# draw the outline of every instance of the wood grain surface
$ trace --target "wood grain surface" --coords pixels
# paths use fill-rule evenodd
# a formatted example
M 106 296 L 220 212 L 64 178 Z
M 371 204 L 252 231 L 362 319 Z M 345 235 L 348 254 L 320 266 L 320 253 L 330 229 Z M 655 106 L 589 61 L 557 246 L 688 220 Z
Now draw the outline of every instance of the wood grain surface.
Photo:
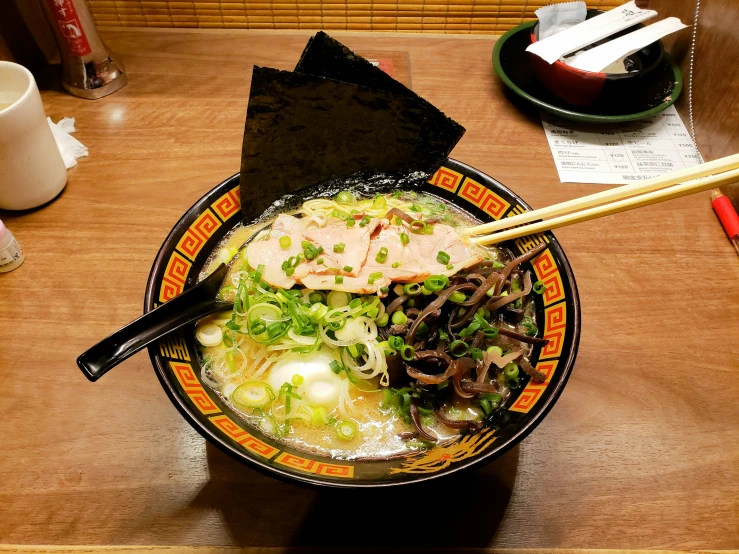
M 582 304 L 582 338 L 575 371 L 557 405 L 533 434 L 501 458 L 476 471 L 412 488 L 357 492 L 317 490 L 275 480 L 248 469 L 206 443 L 180 416 L 162 391 L 145 352 L 134 356 L 93 385 L 74 366 L 77 354 L 142 312 L 144 289 L 153 258 L 172 225 L 204 193 L 237 170 L 252 63 L 290 69 L 295 63 L 310 33 L 104 30 L 101 36 L 125 61 L 130 83 L 119 92 L 98 101 L 85 101 L 54 90 L 42 93 L 50 117 L 76 116 L 79 138 L 91 151 L 69 175 L 68 187 L 56 201 L 32 212 L 0 214 L 23 246 L 27 260 L 18 270 L 0 277 L 0 542 L 8 544 L 168 545 L 232 545 L 254 549 L 288 547 L 435 547 L 444 550 L 482 547 L 724 549 L 739 547 L 739 260 L 715 220 L 707 192 L 556 231 L 574 268 Z M 347 45 L 357 50 L 409 52 L 414 89 L 469 129 L 452 155 L 500 179 L 536 208 L 604 189 L 602 185 L 560 184 L 537 114 L 519 110 L 506 96 L 491 69 L 492 40 L 388 35 L 339 35 Z

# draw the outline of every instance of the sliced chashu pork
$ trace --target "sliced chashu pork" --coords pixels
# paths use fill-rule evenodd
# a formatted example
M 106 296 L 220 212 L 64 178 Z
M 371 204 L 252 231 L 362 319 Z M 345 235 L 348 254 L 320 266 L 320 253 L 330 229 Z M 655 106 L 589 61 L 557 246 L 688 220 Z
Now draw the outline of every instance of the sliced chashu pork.
M 378 226 L 387 224 L 387 220 L 371 219 L 369 223 L 362 228 L 357 221 L 353 227 L 347 228 L 345 221 L 330 217 L 328 223 L 323 227 L 313 227 L 305 229 L 303 233 L 305 239 L 318 246 L 322 246 L 324 250 L 321 256 L 325 263 L 321 265 L 316 264 L 314 260 L 307 265 L 309 270 L 302 274 L 301 277 L 308 273 L 324 273 L 331 272 L 335 275 L 335 269 L 339 269 L 341 275 L 358 276 L 362 267 L 367 259 L 370 246 L 370 237 Z M 339 253 L 334 252 L 334 245 L 343 244 L 343 251 Z M 343 267 L 351 267 L 352 271 L 344 271 Z
M 246 249 L 246 258 L 251 268 L 256 268 L 260 265 L 265 266 L 261 278 L 272 287 L 290 289 L 297 281 L 291 276 L 287 276 L 281 266 L 284 261 L 291 257 L 296 256 L 303 251 L 300 240 L 304 225 L 298 218 L 281 214 L 276 217 L 271 230 L 270 238 L 250 243 Z M 288 235 L 291 239 L 291 246 L 284 250 L 279 243 L 279 238 Z
M 350 228 L 346 228 L 346 222 L 332 217 L 326 226 L 320 228 L 306 227 L 305 221 L 292 216 L 281 214 L 275 219 L 269 239 L 248 244 L 246 253 L 247 259 L 252 269 L 264 264 L 263 280 L 274 287 L 288 289 L 312 273 L 329 274 L 333 283 L 336 274 L 355 276 L 359 274 L 366 259 L 372 233 L 382 221 L 378 219 L 371 220 L 368 225 L 361 227 L 358 223 Z M 288 276 L 282 268 L 283 262 L 291 257 L 295 257 L 304 251 L 302 241 L 309 241 L 315 246 L 323 246 L 324 252 L 314 260 L 304 261 L 299 264 L 292 275 Z M 290 248 L 283 249 L 279 243 L 279 237 L 289 236 L 291 240 Z M 344 252 L 338 253 L 333 251 L 334 245 L 344 243 Z M 323 258 L 324 264 L 316 264 L 318 258 Z M 352 271 L 345 271 L 343 267 L 351 267 Z
M 335 276 L 312 274 L 305 276 L 302 280 L 302 284 L 309 288 L 317 290 L 330 289 L 363 294 L 376 293 L 382 286 L 388 286 L 392 282 L 421 282 L 431 275 L 440 274 L 451 275 L 483 260 L 483 256 L 473 247 L 464 243 L 459 235 L 451 227 L 441 224 L 434 225 L 434 231 L 432 235 L 410 233 L 406 225 L 401 226 L 391 225 L 382 226 L 372 237 L 364 266 L 356 277 L 344 277 L 342 284 L 335 283 Z M 437 255 L 441 250 L 449 255 L 453 269 L 447 269 L 447 265 L 437 261 Z M 387 249 L 386 261 L 382 264 L 375 259 L 383 247 Z M 403 245 L 400 236 L 401 232 L 409 235 L 409 244 Z M 370 277 L 374 274 L 373 283 L 369 283 Z M 395 262 L 399 262 L 399 267 L 392 267 Z M 376 277 L 379 272 L 382 276 Z

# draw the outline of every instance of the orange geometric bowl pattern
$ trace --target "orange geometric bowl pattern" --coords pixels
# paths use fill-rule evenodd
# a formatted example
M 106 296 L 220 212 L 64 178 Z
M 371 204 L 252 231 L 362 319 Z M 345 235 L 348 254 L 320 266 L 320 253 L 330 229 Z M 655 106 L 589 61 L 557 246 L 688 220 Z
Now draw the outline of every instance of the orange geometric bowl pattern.
M 343 487 L 363 487 L 409 483 L 447 474 L 499 456 L 529 433 L 543 418 L 561 393 L 573 366 L 579 339 L 580 313 L 574 277 L 562 249 L 550 232 L 522 237 L 504 245 L 518 255 L 544 243 L 547 248 L 525 267 L 547 286 L 543 295 L 534 297 L 537 322 L 542 336 L 550 341 L 543 347 L 534 347 L 530 362 L 547 377 L 543 383 L 532 383 L 526 375 L 521 380 L 523 386 L 513 395 L 495 426 L 476 433 L 462 435 L 439 447 L 387 460 L 339 460 L 298 449 L 278 441 L 247 422 L 202 381 L 200 360 L 191 325 L 171 334 L 149 347 L 150 357 L 166 393 L 188 422 L 206 438 L 239 460 L 271 474 L 315 484 Z M 241 203 L 266 193 L 257 187 L 247 188 L 249 198 L 241 198 L 239 179 L 237 174 L 210 191 L 187 212 L 166 239 L 154 264 L 147 288 L 145 311 L 173 298 L 195 284 L 211 252 L 241 219 Z M 492 178 L 451 158 L 426 181 L 412 185 L 452 203 L 483 222 L 514 216 L 529 209 L 521 199 Z M 299 193 L 298 197 L 321 196 L 322 190 L 318 185 Z

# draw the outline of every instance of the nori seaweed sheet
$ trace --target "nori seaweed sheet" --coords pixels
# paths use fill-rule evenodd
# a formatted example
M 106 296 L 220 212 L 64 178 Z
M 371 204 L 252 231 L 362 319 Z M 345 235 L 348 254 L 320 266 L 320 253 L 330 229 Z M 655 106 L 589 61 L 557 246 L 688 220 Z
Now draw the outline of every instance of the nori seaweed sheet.
M 305 187 L 333 178 L 349 175 L 362 171 L 395 172 L 419 168 L 412 157 L 427 111 L 418 100 L 332 79 L 254 66 L 242 150 L 240 187 L 243 219 L 248 222 L 264 212 L 275 200 Z
M 417 168 L 432 172 L 440 166 L 463 135 L 466 129 L 447 116 L 437 108 L 377 67 L 325 33 L 320 30 L 307 44 L 295 69 L 296 72 L 329 78 L 356 84 L 414 99 L 422 103 L 426 111 L 426 117 L 413 157 Z

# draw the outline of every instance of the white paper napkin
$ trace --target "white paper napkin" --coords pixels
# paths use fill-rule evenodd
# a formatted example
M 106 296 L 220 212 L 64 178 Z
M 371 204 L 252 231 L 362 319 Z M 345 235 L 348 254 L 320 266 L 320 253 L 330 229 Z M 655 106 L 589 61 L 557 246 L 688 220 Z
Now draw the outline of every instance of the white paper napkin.
M 67 169 L 74 167 L 77 163 L 77 158 L 88 156 L 88 148 L 70 134 L 75 132 L 75 118 L 63 118 L 57 123 L 53 123 L 50 117 L 46 117 Z

